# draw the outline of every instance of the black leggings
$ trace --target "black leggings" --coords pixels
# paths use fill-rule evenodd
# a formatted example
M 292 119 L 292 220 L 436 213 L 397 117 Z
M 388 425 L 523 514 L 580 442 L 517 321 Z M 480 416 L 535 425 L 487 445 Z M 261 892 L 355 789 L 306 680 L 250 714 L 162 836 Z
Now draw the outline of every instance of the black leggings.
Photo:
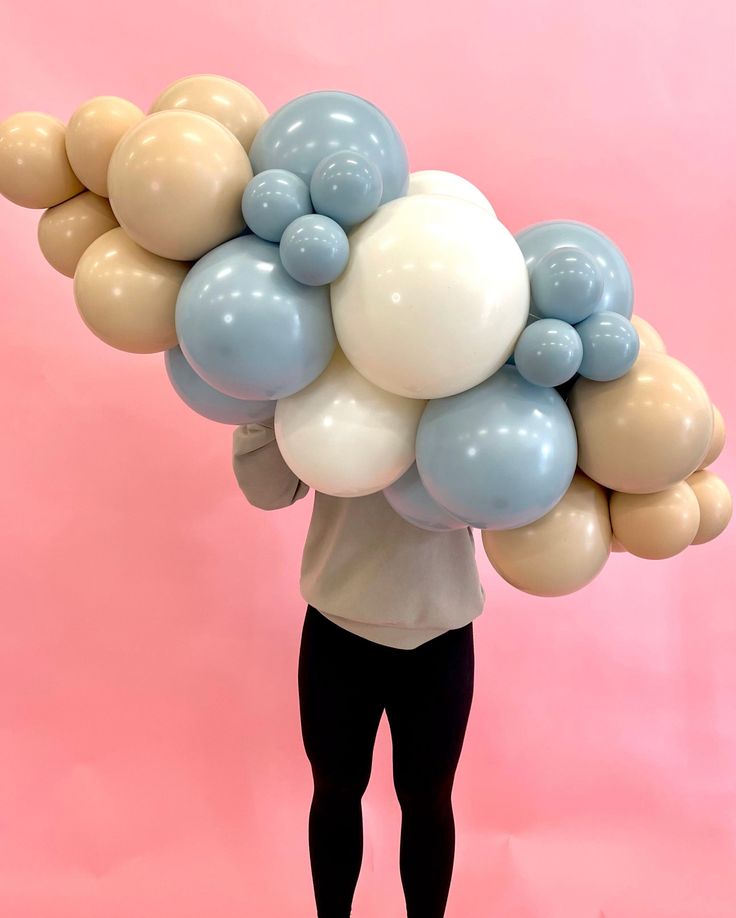
M 309 844 L 312 875 L 318 918 L 348 918 L 363 858 L 362 798 L 369 782 L 375 737 L 385 707 L 392 738 L 394 785 L 401 808 L 400 871 L 408 918 L 442 918 L 445 912 L 454 861 L 455 833 L 451 794 L 472 701 L 474 676 L 474 648 L 472 623 L 449 631 L 410 651 L 386 646 L 347 632 L 308 604 L 302 633 L 298 673 L 300 711 L 304 746 L 312 768 L 315 789 L 309 816 Z

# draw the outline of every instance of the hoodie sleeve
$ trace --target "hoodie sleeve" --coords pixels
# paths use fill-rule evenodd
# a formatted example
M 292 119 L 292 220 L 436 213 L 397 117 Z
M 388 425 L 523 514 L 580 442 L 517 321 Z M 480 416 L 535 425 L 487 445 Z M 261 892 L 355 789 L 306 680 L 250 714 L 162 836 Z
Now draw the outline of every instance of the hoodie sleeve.
M 232 466 L 239 487 L 250 504 L 263 510 L 273 510 L 288 506 L 307 495 L 310 487 L 298 478 L 287 465 L 278 448 L 272 420 L 260 423 L 251 423 L 239 426 L 233 432 Z

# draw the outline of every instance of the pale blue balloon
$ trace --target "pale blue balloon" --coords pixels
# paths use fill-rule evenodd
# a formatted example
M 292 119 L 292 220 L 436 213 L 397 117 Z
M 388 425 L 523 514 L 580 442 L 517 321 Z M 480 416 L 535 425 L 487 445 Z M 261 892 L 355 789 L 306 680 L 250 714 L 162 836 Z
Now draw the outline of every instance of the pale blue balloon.
M 583 345 L 579 334 L 569 323 L 556 319 L 542 319 L 528 325 L 518 339 L 514 353 L 515 364 L 518 370 L 526 380 L 538 386 L 553 387 L 561 385 L 574 376 L 580 365 L 583 355 Z
M 250 423 L 259 423 L 274 417 L 276 402 L 271 400 L 245 400 L 232 397 L 214 388 L 198 375 L 188 362 L 179 346 L 175 346 L 164 352 L 166 372 L 173 388 L 182 400 L 193 410 L 207 419 L 227 424 L 239 425 Z
M 339 151 L 325 157 L 316 167 L 311 179 L 309 188 L 314 210 L 333 219 L 347 230 L 363 221 L 375 212 L 381 201 L 383 190 L 383 183 L 380 171 L 375 163 L 361 154 L 349 151 Z
M 317 214 L 313 214 L 298 218 L 287 227 L 280 241 L 280 256 L 284 268 L 292 278 L 304 285 L 315 286 L 330 284 L 342 273 L 347 264 L 349 256 L 349 242 L 344 230 L 333 219 Z
M 476 528 L 498 530 L 516 528 L 532 522 L 551 510 L 564 495 L 572 480 L 577 462 L 577 438 L 572 418 L 564 401 L 554 389 L 536 386 L 526 381 L 514 367 L 502 366 L 495 374 L 476 386 L 459 394 L 429 401 L 419 423 L 416 445 L 416 463 L 422 481 L 430 495 L 451 513 Z
M 465 522 L 455 517 L 437 503 L 429 494 L 419 476 L 415 462 L 396 482 L 383 490 L 384 495 L 394 510 L 408 522 L 420 528 L 432 531 L 447 531 L 468 527 Z
M 632 323 L 625 317 L 613 312 L 603 312 L 594 314 L 577 325 L 576 329 L 582 341 L 583 355 L 579 370 L 581 376 L 598 381 L 609 381 L 624 375 L 633 365 L 638 355 L 640 346 L 638 333 Z
M 392 123 L 376 106 L 358 96 L 338 91 L 322 91 L 307 94 L 290 101 L 270 115 L 257 132 L 249 151 L 249 157 L 255 174 L 274 168 L 286 169 L 298 175 L 308 184 L 317 165 L 328 154 L 346 150 L 362 154 L 379 168 L 383 183 L 382 204 L 407 193 L 409 171 L 407 153 L 401 137 Z
M 302 179 L 290 172 L 280 169 L 271 169 L 254 176 L 245 188 L 242 200 L 242 212 L 247 225 L 256 235 L 268 241 L 279 242 L 285 229 L 292 221 L 301 216 L 312 212 L 311 200 L 308 186 Z
M 301 390 L 319 376 L 329 363 L 336 345 L 328 287 L 307 287 L 294 280 L 282 266 L 278 246 L 248 234 L 226 242 L 206 254 L 192 267 L 181 286 L 176 305 L 175 320 L 178 341 L 187 360 L 210 385 L 234 397 L 255 400 L 282 398 Z
M 600 302 L 603 292 L 603 279 L 600 267 L 591 255 L 582 249 L 569 246 L 559 246 L 541 257 L 530 274 L 531 295 L 537 311 L 541 317 L 561 319 L 570 324 L 576 324 L 589 316 Z

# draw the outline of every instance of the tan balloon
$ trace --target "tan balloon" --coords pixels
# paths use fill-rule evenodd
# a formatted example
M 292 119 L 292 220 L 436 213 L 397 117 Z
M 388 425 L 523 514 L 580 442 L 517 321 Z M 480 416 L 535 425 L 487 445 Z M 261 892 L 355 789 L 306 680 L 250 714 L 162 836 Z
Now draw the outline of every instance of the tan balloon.
M 713 434 L 706 455 L 698 468 L 703 469 L 712 464 L 720 455 L 725 445 L 726 433 L 724 420 L 721 413 L 717 407 L 713 405 L 713 411 L 714 423 Z
M 692 489 L 684 482 L 680 482 L 660 492 L 644 494 L 631 494 L 615 492 L 610 496 L 610 516 L 614 535 L 627 551 L 641 558 L 657 560 L 673 557 L 690 545 L 698 530 L 700 514 L 697 498 Z
M 662 338 L 653 326 L 648 321 L 637 315 L 632 315 L 631 320 L 638 334 L 639 338 L 640 348 L 650 350 L 661 353 L 666 353 L 666 347 Z
M 129 128 L 141 121 L 145 116 L 142 110 L 127 100 L 114 96 L 99 96 L 87 101 L 75 110 L 68 123 L 66 134 L 66 148 L 69 161 L 76 175 L 87 188 L 101 196 L 108 197 L 107 171 L 114 148 Z
M 99 338 L 114 348 L 133 353 L 153 353 L 166 350 L 177 344 L 175 324 L 175 306 L 179 289 L 190 266 L 186 263 L 164 259 L 140 247 L 119 227 L 106 233 L 90 245 L 80 259 L 74 279 L 74 296 L 80 314 L 87 327 Z
M 482 542 L 490 562 L 503 579 L 520 590 L 538 596 L 552 597 L 566 595 L 579 590 L 595 578 L 605 565 L 611 551 L 611 531 L 607 497 L 604 489 L 577 470 L 565 495 L 551 511 L 531 524 L 515 529 L 482 532 Z
M 65 276 L 73 277 L 79 260 L 86 249 L 93 241 L 118 225 L 108 201 L 104 198 L 87 191 L 44 212 L 38 224 L 38 240 L 42 253 L 51 266 Z
M 11 116 L 0 124 L 0 193 L 14 203 L 27 208 L 42 209 L 51 207 L 69 199 L 83 190 L 83 186 L 72 170 L 67 157 L 65 145 L 65 126 L 58 118 L 39 112 L 21 112 Z
M 700 509 L 700 524 L 692 544 L 703 544 L 713 540 L 725 530 L 732 516 L 733 508 L 732 496 L 725 482 L 713 473 L 705 470 L 699 470 L 688 478 L 687 482 L 696 496 Z
M 242 193 L 253 173 L 247 154 L 232 133 L 211 117 L 191 111 L 164 111 L 150 115 L 127 132 L 115 149 L 109 166 L 108 179 L 111 206 L 120 224 L 139 245 L 165 258 L 193 261 L 211 249 L 242 232 L 245 226 L 241 210 Z
M 393 394 L 379 388 L 360 375 L 350 364 L 338 346 L 329 365 L 317 379 L 296 394 L 280 399 L 276 407 L 274 426 L 278 446 L 287 464 L 298 477 L 316 490 L 337 497 L 358 497 L 379 491 L 398 479 L 414 461 L 417 425 L 427 402 Z
M 611 551 L 617 553 L 624 553 L 628 550 L 613 536 L 611 544 Z
M 247 87 L 226 77 L 209 74 L 199 74 L 183 78 L 170 85 L 156 100 L 150 108 L 151 113 L 171 109 L 197 111 L 215 118 L 235 135 L 247 153 L 258 130 L 268 116 L 268 111 L 262 101 Z
M 706 453 L 713 431 L 713 414 L 709 397 L 703 385 L 693 372 L 672 356 L 644 349 L 630 371 L 620 378 L 606 382 L 597 382 L 580 377 L 572 388 L 567 403 L 575 422 L 579 449 L 578 464 L 587 475 L 612 490 L 633 493 L 648 493 L 665 490 L 688 476 L 698 467 Z

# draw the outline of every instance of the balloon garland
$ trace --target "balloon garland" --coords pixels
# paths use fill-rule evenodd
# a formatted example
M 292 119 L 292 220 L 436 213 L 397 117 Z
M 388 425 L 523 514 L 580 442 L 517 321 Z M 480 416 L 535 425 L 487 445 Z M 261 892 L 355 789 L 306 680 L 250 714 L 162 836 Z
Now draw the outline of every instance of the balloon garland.
M 316 490 L 348 499 L 381 491 L 398 514 L 417 527 L 437 531 L 476 526 L 491 564 L 508 583 L 537 596 L 560 596 L 582 588 L 602 570 L 612 550 L 658 560 L 718 537 L 732 516 L 732 498 L 724 481 L 707 469 L 724 447 L 725 423 L 695 373 L 667 353 L 661 336 L 633 310 L 633 281 L 623 253 L 601 231 L 576 221 L 547 221 L 511 235 L 480 190 L 461 177 L 440 170 L 410 173 L 405 146 L 392 121 L 368 101 L 343 92 L 313 92 L 288 102 L 271 115 L 250 89 L 222 76 L 193 75 L 168 86 L 146 113 L 127 100 L 108 96 L 87 100 L 65 123 L 39 112 L 18 112 L 0 125 L 0 193 L 20 206 L 43 210 L 37 234 L 43 256 L 56 270 L 74 279 L 74 299 L 83 322 L 104 343 L 130 353 L 163 353 L 167 376 L 180 398 L 201 416 L 229 425 L 273 421 L 278 446 L 292 471 Z

